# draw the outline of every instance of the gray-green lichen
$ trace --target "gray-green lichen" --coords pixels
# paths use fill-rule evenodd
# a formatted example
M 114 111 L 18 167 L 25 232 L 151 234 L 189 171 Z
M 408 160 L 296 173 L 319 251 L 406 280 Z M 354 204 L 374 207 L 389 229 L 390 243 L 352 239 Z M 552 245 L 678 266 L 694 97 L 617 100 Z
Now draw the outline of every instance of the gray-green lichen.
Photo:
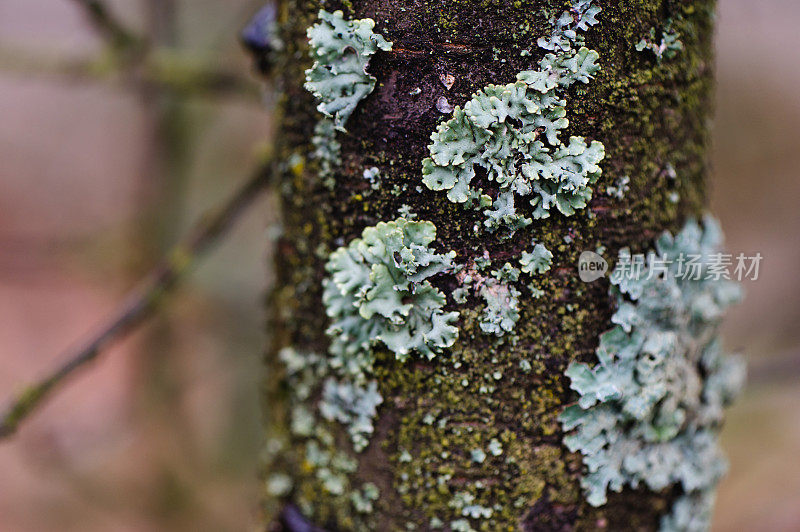
M 715 497 L 714 490 L 705 490 L 681 496 L 673 505 L 671 512 L 663 517 L 660 524 L 661 532 L 707 532 L 711 527 Z
M 451 346 L 457 338 L 458 330 L 452 323 L 458 319 L 458 312 L 444 312 L 445 296 L 429 282 L 431 277 L 451 270 L 455 252 L 440 254 L 429 248 L 437 236 L 433 223 L 400 218 L 366 228 L 359 237 L 330 254 L 326 267 L 330 276 L 323 281 L 323 299 L 331 324 L 327 331 L 331 339 L 328 356 L 299 352 L 292 348 L 284 348 L 280 353 L 291 389 L 289 426 L 294 437 L 305 441 L 303 470 L 311 473 L 321 489 L 340 505 L 347 505 L 358 515 L 370 514 L 379 495 L 378 488 L 369 482 L 359 486 L 354 479 L 358 463 L 335 437 L 334 427 L 343 428 L 351 439 L 353 453 L 365 451 L 373 433 L 379 405 L 383 402 L 373 372 L 375 344 L 382 343 L 401 361 L 414 351 L 431 359 L 441 349 Z M 304 492 L 294 495 L 302 511 L 309 516 L 315 516 L 314 510 Z M 291 488 L 278 477 L 269 483 L 277 490 L 288 492 Z M 377 172 L 367 170 L 365 177 L 377 177 Z M 367 529 L 368 525 L 361 523 L 356 528 Z
M 513 286 L 494 278 L 488 278 L 480 289 L 480 294 L 486 305 L 480 320 L 480 328 L 485 333 L 500 336 L 512 331 L 520 317 L 519 308 L 519 302 L 520 292 Z
M 450 506 L 461 513 L 462 516 L 474 519 L 488 519 L 492 517 L 494 509 L 475 503 L 475 496 L 467 492 L 456 492 L 450 502 Z M 464 528 L 464 525 L 460 525 L 462 530 L 473 530 L 467 523 L 467 528 Z M 455 521 L 460 523 L 460 520 Z
M 371 190 L 379 190 L 381 185 L 380 180 L 380 169 L 376 167 L 371 167 L 364 170 L 363 175 L 364 179 L 369 182 Z
M 553 31 L 550 37 L 540 37 L 537 42 L 540 47 L 547 50 L 568 52 L 575 44 L 583 46 L 583 37 L 578 31 L 586 31 L 592 26 L 598 24 L 597 16 L 601 11 L 600 7 L 592 6 L 592 0 L 577 0 L 573 4 L 571 9 L 564 12 L 557 18 L 551 18 L 550 22 L 553 27 Z
M 564 143 L 559 136 L 569 123 L 566 117 L 566 101 L 559 96 L 562 91 L 577 82 L 587 83 L 599 69 L 597 52 L 586 48 L 579 32 L 595 24 L 600 8 L 592 6 L 590 0 L 578 0 L 554 24 L 554 33 L 548 38 L 540 39 L 539 46 L 556 53 L 548 53 L 539 63 L 539 69 L 519 72 L 516 82 L 505 85 L 489 85 L 475 93 L 462 109 L 456 106 L 452 118 L 440 124 L 431 136 L 430 156 L 422 161 L 423 181 L 431 190 L 446 191 L 449 201 L 484 210 L 486 227 L 492 232 L 503 226 L 511 233 L 530 224 L 532 219 L 516 211 L 515 197 L 525 197 L 533 208 L 532 218 L 548 218 L 553 207 L 568 216 L 585 207 L 592 194 L 591 186 L 602 172 L 598 165 L 605 155 L 604 145 L 596 140 L 588 144 L 583 137 L 572 137 Z M 494 199 L 472 184 L 479 166 L 500 188 Z
M 606 194 L 617 199 L 623 199 L 630 188 L 630 176 L 622 176 L 617 180 L 615 184 L 607 187 L 606 190 Z
M 402 361 L 413 351 L 432 359 L 440 349 L 451 346 L 457 338 L 458 330 L 452 323 L 458 318 L 458 312 L 444 312 L 445 296 L 427 280 L 437 274 L 451 270 L 455 253 L 437 254 L 429 247 L 437 235 L 433 223 L 399 218 L 390 222 L 381 222 L 364 230 L 361 237 L 332 253 L 326 268 L 330 275 L 324 282 L 323 302 L 332 321 L 328 333 L 331 338 L 331 352 L 334 364 L 360 372 L 365 365 L 371 364 L 372 345 L 382 342 Z
M 657 38 L 655 28 L 651 28 L 647 37 L 640 40 L 636 45 L 636 51 L 650 50 L 654 55 L 659 63 L 664 59 L 670 59 L 675 57 L 684 47 L 683 43 L 680 38 L 680 34 L 674 29 L 672 20 L 668 20 L 661 32 L 661 37 L 660 42 Z
M 370 437 L 374 430 L 372 420 L 377 416 L 377 407 L 384 401 L 377 390 L 377 385 L 376 381 L 370 381 L 365 387 L 350 381 L 339 381 L 333 378 L 328 378 L 324 384 L 322 398 L 319 405 L 320 412 L 324 418 L 330 421 L 334 420 L 346 426 L 356 452 L 363 450 L 367 445 Z
M 327 187 L 333 189 L 333 172 L 341 163 L 341 145 L 336 139 L 336 132 L 333 121 L 328 118 L 323 118 L 315 124 L 314 133 L 311 140 L 314 147 L 313 157 L 319 162 L 319 176 L 325 183 Z
M 357 461 L 336 444 L 332 430 L 336 424 L 345 427 L 353 442 L 353 450 L 358 453 L 364 448 L 373 430 L 372 422 L 382 399 L 378 393 L 375 380 L 366 382 L 366 373 L 356 378 L 349 375 L 343 375 L 340 368 L 333 367 L 329 362 L 329 358 L 312 352 L 301 352 L 288 346 L 279 352 L 279 358 L 285 367 L 287 384 L 291 387 L 289 410 L 290 415 L 289 426 L 294 439 L 304 442 L 304 458 L 303 469 L 311 473 L 324 491 L 331 497 L 351 506 L 357 514 L 368 514 L 372 509 L 372 502 L 378 498 L 377 488 L 369 482 L 359 486 L 352 477 L 357 467 Z M 268 488 L 273 495 L 279 496 L 288 494 L 292 488 L 291 477 L 276 472 L 268 480 Z M 301 508 L 309 515 L 313 515 L 313 509 L 301 492 L 295 495 Z
M 460 269 L 457 276 L 461 286 L 453 291 L 453 299 L 458 303 L 463 304 L 467 302 L 467 298 L 470 293 L 474 293 L 484 300 L 485 304 L 479 319 L 479 326 L 482 331 L 487 334 L 501 337 L 512 331 L 520 317 L 519 306 L 520 291 L 513 286 L 520 278 L 521 270 L 508 262 L 504 263 L 502 267 L 490 271 L 490 275 L 484 274 L 491 267 L 491 261 L 488 257 L 488 253 L 484 251 L 484 255 L 476 257 L 470 267 Z
M 543 244 L 535 243 L 531 252 L 523 252 L 519 262 L 522 266 L 522 272 L 530 274 L 539 274 L 547 272 L 551 266 L 553 255 Z
M 510 263 L 506 262 L 500 269 L 491 271 L 492 275 L 495 279 L 500 281 L 515 282 L 519 280 L 520 272 L 521 270 L 517 268 L 512 266 Z
M 342 11 L 328 12 L 320 9 L 318 23 L 308 28 L 307 33 L 314 65 L 306 71 L 305 88 L 314 94 L 319 102 L 317 109 L 326 116 L 332 118 L 336 129 L 343 131 L 346 122 L 360 101 L 370 94 L 374 88 L 376 79 L 366 72 L 370 57 L 379 49 L 386 51 L 391 50 L 392 43 L 384 39 L 381 35 L 373 33 L 374 23 L 373 19 L 345 20 Z
M 724 408 L 735 396 L 744 381 L 744 367 L 739 359 L 722 353 L 716 330 L 727 307 L 741 298 L 738 285 L 719 276 L 721 233 L 714 220 L 707 216 L 702 226 L 690 220 L 676 237 L 664 232 L 644 261 L 638 261 L 624 248 L 611 278 L 617 309 L 611 320 L 617 326 L 601 335 L 596 364 L 572 363 L 567 371 L 573 389 L 579 393 L 578 404 L 568 407 L 560 417 L 565 430 L 572 432 L 564 439 L 569 450 L 581 452 L 587 470 L 582 482 L 590 505 L 604 505 L 608 490 L 619 491 L 626 485 L 636 487 L 642 484 L 655 491 L 678 485 L 685 495 L 677 501 L 673 513 L 664 518 L 664 528 L 687 530 L 685 523 L 710 516 L 710 509 L 698 510 L 703 502 L 710 504 L 712 492 L 727 467 L 717 444 L 717 430 L 722 421 Z M 707 520 L 689 529 L 707 529 Z
M 374 21 L 370 19 L 345 20 L 342 11 L 328 12 L 320 9 L 319 22 L 308 28 L 307 34 L 314 64 L 306 72 L 305 88 L 313 94 L 319 102 L 317 108 L 324 116 L 315 127 L 312 143 L 315 148 L 314 155 L 320 165 L 320 176 L 331 189 L 333 169 L 340 164 L 340 145 L 336 138 L 336 130 L 344 131 L 346 122 L 361 100 L 370 94 L 374 88 L 376 79 L 366 71 L 371 56 L 379 50 L 390 51 L 393 44 L 380 35 L 373 33 Z

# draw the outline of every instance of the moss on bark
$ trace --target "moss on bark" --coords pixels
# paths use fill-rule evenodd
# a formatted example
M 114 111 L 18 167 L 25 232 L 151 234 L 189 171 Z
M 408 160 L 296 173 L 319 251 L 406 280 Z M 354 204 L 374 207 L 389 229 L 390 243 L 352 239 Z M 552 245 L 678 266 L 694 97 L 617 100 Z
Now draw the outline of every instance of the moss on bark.
M 295 492 L 312 503 L 316 523 L 334 531 L 368 526 L 377 530 L 429 529 L 432 517 L 448 522 L 461 516 L 452 503 L 455 493 L 469 493 L 476 504 L 495 509 L 482 530 L 655 529 L 675 494 L 626 490 L 598 509 L 587 504 L 578 483 L 582 470 L 581 457 L 566 450 L 557 416 L 574 398 L 564 371 L 572 360 L 592 361 L 599 334 L 609 328 L 612 304 L 605 279 L 586 285 L 576 275 L 579 252 L 603 246 L 611 258 L 624 246 L 643 251 L 660 231 L 678 229 L 687 216 L 700 214 L 705 202 L 706 156 L 712 84 L 713 0 L 630 0 L 602 4 L 601 24 L 586 33 L 587 46 L 599 52 L 602 69 L 590 85 L 573 85 L 567 95 L 568 133 L 601 141 L 606 149 L 602 175 L 588 208 L 569 218 L 558 215 L 537 222 L 505 241 L 472 231 L 483 215 L 447 201 L 444 195 L 421 186 L 421 160 L 426 156 L 430 133 L 445 116 L 435 108 L 440 96 L 459 106 L 486 84 L 512 82 L 519 71 L 534 67 L 544 51 L 535 46 L 537 38 L 550 33 L 548 18 L 568 6 L 562 1 L 465 0 L 406 2 L 375 0 L 329 2 L 282 0 L 281 19 L 286 46 L 279 66 L 283 93 L 278 153 L 289 162 L 281 183 L 283 231 L 276 252 L 277 288 L 272 296 L 274 344 L 267 357 L 267 424 L 273 446 L 267 453 L 272 465 L 295 478 Z M 384 400 L 369 448 L 357 456 L 356 478 L 376 484 L 382 495 L 366 521 L 322 492 L 304 464 L 303 446 L 292 445 L 282 408 L 287 394 L 274 353 L 283 346 L 324 353 L 328 344 L 321 287 L 327 255 L 377 222 L 394 219 L 402 205 L 437 226 L 439 251 L 455 249 L 462 264 L 486 250 L 496 266 L 517 258 L 534 238 L 554 253 L 553 268 L 534 282 L 545 294 L 536 300 L 524 291 L 514 341 L 487 336 L 479 328 L 480 298 L 474 297 L 454 309 L 462 311 L 457 345 L 432 361 L 399 362 L 378 348 L 375 374 Z M 343 162 L 331 191 L 317 177 L 309 143 L 318 117 L 312 96 L 303 89 L 303 71 L 310 66 L 305 35 L 319 8 L 344 10 L 350 17 L 375 19 L 376 30 L 395 43 L 392 51 L 374 56 L 369 70 L 379 81 L 374 91 L 353 113 L 341 138 Z M 670 17 L 685 46 L 676 57 L 661 62 L 634 47 L 652 27 L 661 28 Z M 501 442 L 502 453 L 479 462 L 471 458 L 472 449 L 486 449 L 491 439 Z M 622 176 L 630 176 L 630 189 L 621 200 L 604 194 Z M 381 188 L 372 191 L 362 172 L 373 165 L 381 170 Z M 459 286 L 455 276 L 436 281 L 446 294 Z M 449 90 L 441 79 L 452 75 L 456 81 Z

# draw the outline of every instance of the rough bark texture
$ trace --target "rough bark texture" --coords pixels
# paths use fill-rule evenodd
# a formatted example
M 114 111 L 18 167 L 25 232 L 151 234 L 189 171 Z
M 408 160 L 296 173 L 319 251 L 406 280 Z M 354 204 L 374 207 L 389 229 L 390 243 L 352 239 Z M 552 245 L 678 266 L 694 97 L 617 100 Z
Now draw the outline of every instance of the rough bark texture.
M 538 279 L 545 296 L 521 300 L 516 343 L 488 336 L 477 327 L 482 301 L 472 297 L 461 313 L 459 340 L 449 353 L 428 362 L 414 358 L 403 364 L 378 348 L 376 374 L 384 400 L 371 444 L 358 458 L 357 479 L 374 482 L 382 493 L 367 527 L 377 530 L 402 530 L 411 522 L 424 531 L 434 515 L 446 521 L 459 517 L 449 505 L 454 493 L 481 482 L 476 502 L 500 506 L 487 530 L 655 529 L 676 494 L 626 490 L 598 509 L 587 504 L 578 483 L 582 472 L 581 456 L 566 451 L 558 415 L 575 398 L 563 373 L 571 360 L 592 361 L 600 332 L 608 329 L 612 306 L 606 279 L 589 284 L 579 281 L 576 268 L 580 252 L 604 245 L 610 258 L 624 245 L 642 252 L 662 230 L 677 230 L 688 216 L 700 214 L 705 203 L 706 155 L 712 83 L 713 0 L 623 0 L 602 3 L 601 23 L 586 33 L 587 46 L 599 51 L 602 70 L 589 85 L 577 84 L 567 92 L 568 133 L 603 142 L 606 150 L 602 176 L 588 208 L 569 218 L 557 214 L 536 222 L 505 242 L 474 233 L 472 227 L 483 219 L 480 212 L 467 210 L 421 185 L 421 160 L 426 156 L 431 132 L 446 117 L 435 108 L 440 96 L 459 106 L 488 83 L 511 83 L 519 71 L 535 67 L 543 52 L 533 45 L 538 37 L 549 33 L 548 15 L 565 9 L 567 2 L 492 0 L 423 0 L 416 2 L 373 0 L 333 2 L 282 0 L 280 13 L 286 47 L 278 70 L 284 90 L 278 154 L 285 159 L 296 153 L 305 162 L 286 170 L 281 186 L 284 231 L 276 251 L 277 289 L 270 302 L 274 312 L 274 344 L 268 356 L 268 425 L 271 435 L 285 435 L 284 389 L 274 353 L 287 344 L 325 354 L 327 320 L 320 297 L 326 254 L 358 236 L 365 227 L 396 218 L 402 204 L 437 226 L 437 249 L 456 251 L 462 264 L 486 249 L 499 265 L 528 248 L 533 237 L 555 254 L 552 270 Z M 343 9 L 347 17 L 375 19 L 377 31 L 395 43 L 393 51 L 374 55 L 368 71 L 379 79 L 374 91 L 354 112 L 341 139 L 343 163 L 332 191 L 321 185 L 309 154 L 312 130 L 319 117 L 313 97 L 303 87 L 303 71 L 310 66 L 305 29 L 315 21 L 318 9 Z M 332 531 L 357 528 L 358 518 L 318 488 L 303 467 L 302 445 L 289 446 L 278 454 L 277 464 L 295 478 L 294 491 L 313 504 L 316 524 Z M 669 17 L 675 20 L 686 48 L 675 58 L 658 63 L 652 53 L 636 51 L 635 45 L 652 27 L 661 28 Z M 504 454 L 478 463 L 470 459 L 470 450 L 492 438 L 500 438 Z M 604 190 L 622 176 L 631 176 L 630 189 L 623 199 L 611 198 Z M 382 172 L 382 188 L 371 192 L 362 170 L 376 165 Z M 458 286 L 454 275 L 434 282 L 447 294 Z M 422 421 L 427 414 L 448 420 L 445 428 Z M 448 91 L 440 77 L 454 75 L 455 83 Z M 400 196 L 389 192 L 396 185 L 407 185 Z M 411 461 L 399 461 L 400 450 L 409 451 Z M 524 359 L 534 368 L 526 373 L 519 368 Z M 678 178 L 669 178 L 668 165 L 673 165 Z

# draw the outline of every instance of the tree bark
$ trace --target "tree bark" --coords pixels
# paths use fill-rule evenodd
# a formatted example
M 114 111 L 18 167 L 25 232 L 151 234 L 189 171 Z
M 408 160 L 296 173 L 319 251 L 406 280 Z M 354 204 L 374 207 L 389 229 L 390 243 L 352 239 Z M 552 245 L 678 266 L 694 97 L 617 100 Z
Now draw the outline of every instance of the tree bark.
M 584 468 L 580 455 L 566 450 L 558 414 L 576 399 L 563 372 L 572 361 L 593 362 L 599 335 L 609 328 L 613 305 L 606 279 L 584 284 L 576 275 L 580 251 L 604 247 L 606 258 L 614 258 L 621 247 L 643 252 L 663 230 L 678 230 L 687 217 L 701 214 L 706 200 L 708 129 L 712 97 L 713 0 L 651 0 L 602 2 L 601 22 L 585 33 L 587 47 L 598 51 L 602 68 L 590 84 L 574 84 L 565 95 L 570 134 L 604 143 L 603 171 L 587 209 L 567 218 L 557 213 L 524 229 L 505 241 L 472 230 L 482 214 L 447 201 L 445 195 L 422 186 L 421 160 L 427 156 L 431 133 L 449 116 L 436 109 L 439 98 L 460 106 L 487 84 L 511 84 L 519 71 L 535 68 L 545 51 L 535 47 L 536 39 L 551 33 L 550 16 L 567 8 L 567 2 L 510 0 L 389 2 L 362 0 L 335 2 L 281 0 L 279 17 L 285 46 L 276 69 L 283 94 L 277 155 L 289 163 L 279 183 L 283 226 L 275 261 L 277 287 L 271 297 L 273 342 L 266 358 L 267 470 L 283 472 L 293 479 L 293 488 L 283 501 L 268 500 L 267 519 L 285 502 L 298 503 L 308 521 L 327 530 L 371 529 L 376 530 L 430 529 L 432 519 L 448 523 L 462 516 L 451 505 L 453 495 L 479 483 L 476 502 L 495 508 L 491 518 L 471 526 L 487 530 L 652 530 L 670 507 L 677 493 L 626 489 L 597 509 L 587 504 L 579 483 Z M 369 446 L 361 453 L 350 453 L 357 463 L 354 479 L 375 484 L 381 493 L 372 512 L 362 517 L 322 488 L 307 466 L 304 444 L 288 431 L 290 390 L 276 353 L 285 346 L 326 354 L 328 320 L 321 297 L 327 255 L 380 221 L 395 220 L 402 205 L 437 227 L 436 251 L 456 250 L 458 262 L 466 263 L 486 251 L 497 266 L 517 257 L 535 240 L 554 252 L 553 267 L 538 278 L 545 294 L 538 299 L 522 297 L 515 341 L 484 334 L 478 324 L 482 300 L 471 296 L 465 305 L 447 304 L 461 313 L 458 341 L 446 353 L 429 361 L 416 356 L 400 363 L 388 350 L 376 348 L 375 374 L 383 400 Z M 313 96 L 303 88 L 305 70 L 311 66 L 305 29 L 314 23 L 319 9 L 343 9 L 346 18 L 373 18 L 378 32 L 394 43 L 392 51 L 373 55 L 368 71 L 378 80 L 374 91 L 358 105 L 340 138 L 343 159 L 332 191 L 319 180 L 310 141 L 319 116 Z M 663 28 L 670 18 L 681 33 L 683 50 L 668 61 L 634 47 L 653 28 Z M 502 442 L 502 454 L 473 461 L 469 451 L 494 438 Z M 381 187 L 373 192 L 362 173 L 371 166 L 381 169 Z M 631 187 L 621 200 L 605 192 L 626 175 Z M 459 285 L 452 274 L 433 282 L 448 295 Z M 346 434 L 335 434 L 345 448 Z

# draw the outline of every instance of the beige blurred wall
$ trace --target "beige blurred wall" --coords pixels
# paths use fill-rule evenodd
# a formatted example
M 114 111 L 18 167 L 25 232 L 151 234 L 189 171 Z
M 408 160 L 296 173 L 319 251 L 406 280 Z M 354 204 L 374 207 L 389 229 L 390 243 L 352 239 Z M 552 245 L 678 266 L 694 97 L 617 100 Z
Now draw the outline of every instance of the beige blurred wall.
M 114 82 L 101 82 L 45 73 L 57 62 L 86 60 L 96 56 L 101 45 L 71 0 L 0 0 L 0 361 L 0 402 L 19 386 L 53 366 L 64 348 L 88 336 L 162 251 L 200 212 L 230 194 L 256 164 L 256 146 L 269 136 L 269 117 L 257 92 L 220 98 L 195 97 L 183 102 L 149 95 Z M 270 219 L 266 199 L 241 222 L 227 241 L 196 271 L 156 320 L 79 376 L 10 442 L 0 444 L 0 531 L 244 530 L 254 522 L 257 509 L 256 467 L 259 439 L 258 386 L 259 354 L 264 346 L 262 300 L 267 281 L 265 232 Z M 196 62 L 240 71 L 244 79 L 253 79 L 235 36 L 257 2 L 187 0 L 175 2 L 176 24 L 171 30 L 172 50 Z M 117 12 L 140 31 L 147 31 L 147 1 L 118 0 L 111 3 Z M 177 155 L 164 157 L 166 146 Z
M 764 254 L 764 260 L 760 280 L 748 284 L 746 301 L 731 312 L 725 328 L 727 345 L 743 350 L 750 358 L 751 376 L 747 391 L 732 411 L 722 440 L 731 462 L 731 472 L 720 488 L 716 517 L 717 530 L 800 530 L 800 335 L 800 233 L 800 166 L 794 161 L 800 152 L 800 31 L 800 3 L 793 0 L 720 0 L 718 42 L 718 97 L 713 159 L 715 170 L 712 199 L 713 211 L 721 218 L 730 250 Z

